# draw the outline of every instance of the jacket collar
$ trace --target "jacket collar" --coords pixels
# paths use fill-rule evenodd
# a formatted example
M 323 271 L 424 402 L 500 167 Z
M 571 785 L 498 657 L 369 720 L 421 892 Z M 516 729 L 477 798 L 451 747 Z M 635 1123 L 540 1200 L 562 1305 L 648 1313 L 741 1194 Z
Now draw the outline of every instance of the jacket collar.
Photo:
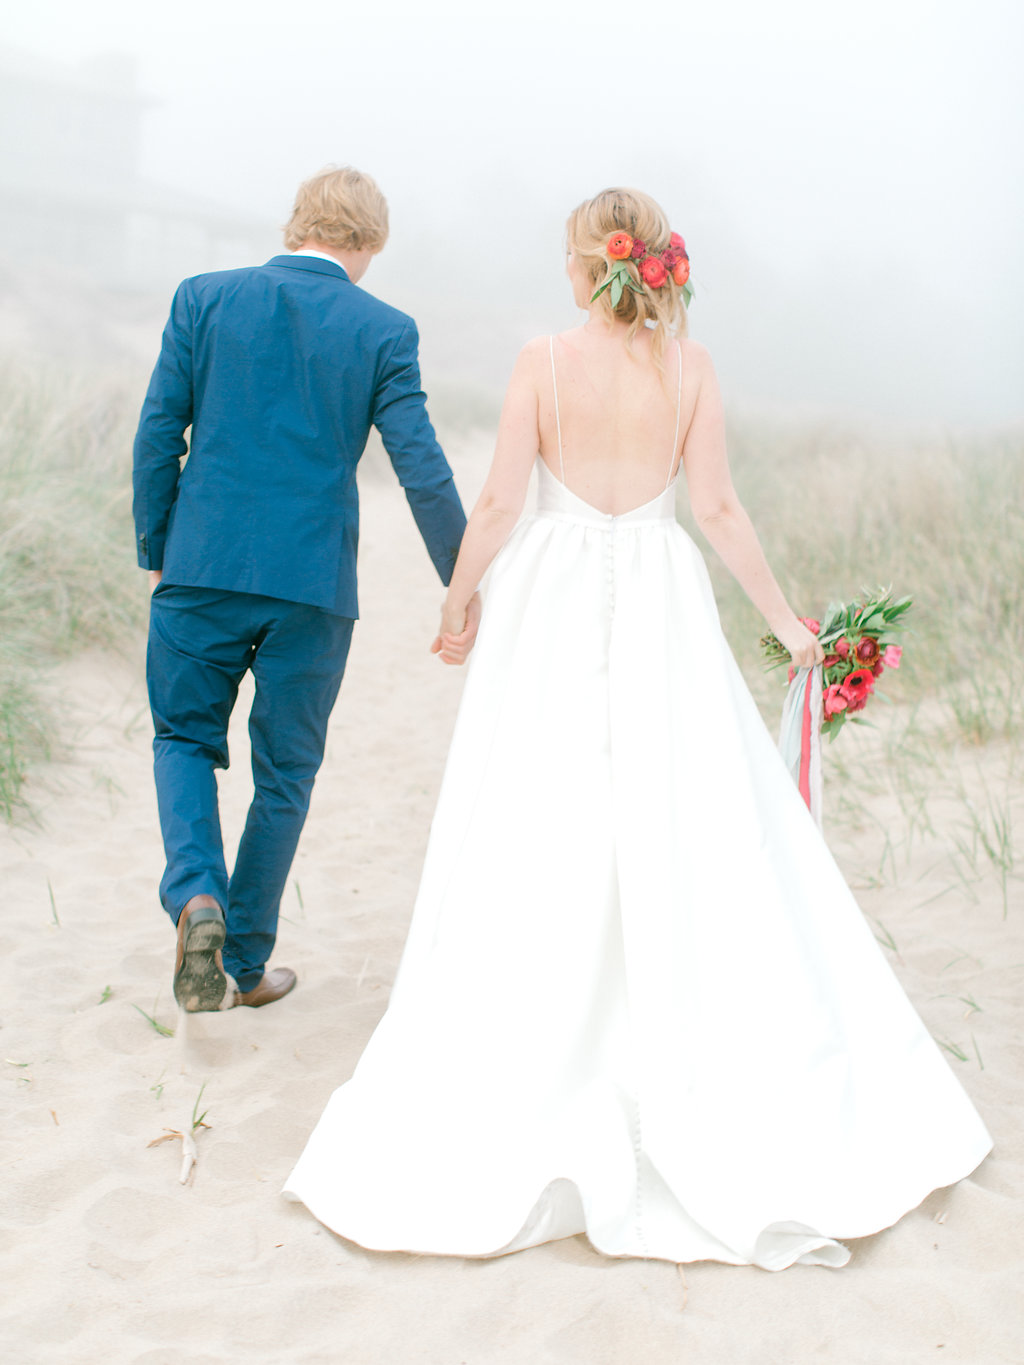
M 297 256 L 289 253 L 275 256 L 266 264 L 271 266 L 297 269 L 320 273 L 348 282 L 349 278 L 345 270 L 341 265 L 324 260 L 320 257 L 304 256 Z

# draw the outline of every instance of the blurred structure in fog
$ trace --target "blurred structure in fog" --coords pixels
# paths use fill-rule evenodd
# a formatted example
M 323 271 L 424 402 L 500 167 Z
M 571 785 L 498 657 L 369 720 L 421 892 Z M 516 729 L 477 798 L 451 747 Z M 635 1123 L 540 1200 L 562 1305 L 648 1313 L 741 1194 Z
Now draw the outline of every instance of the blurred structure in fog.
M 155 101 L 140 91 L 135 57 L 109 53 L 69 65 L 0 45 L 0 230 L 0 354 L 26 361 L 151 364 L 171 290 L 183 276 L 264 260 L 279 244 L 274 225 L 142 176 L 143 120 Z
M 162 289 L 189 274 L 236 265 L 265 250 L 271 233 L 263 224 L 204 199 L 141 178 L 142 116 L 152 101 L 138 91 L 135 58 L 117 53 L 91 58 L 72 68 L 3 46 L 0 50 L 0 120 L 7 133 L 0 145 L 0 252 L 24 263 L 45 263 L 104 287 L 133 291 Z

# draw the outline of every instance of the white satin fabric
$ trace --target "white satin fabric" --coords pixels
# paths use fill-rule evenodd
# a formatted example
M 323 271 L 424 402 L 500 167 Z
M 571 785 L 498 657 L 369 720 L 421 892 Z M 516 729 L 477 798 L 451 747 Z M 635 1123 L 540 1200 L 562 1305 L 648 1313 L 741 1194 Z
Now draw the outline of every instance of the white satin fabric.
M 886 1228 L 930 1192 L 970 1173 L 991 1147 L 989 1135 L 885 962 L 760 717 L 723 638 L 703 559 L 674 519 L 675 486 L 636 511 L 611 517 L 586 504 L 540 464 L 538 512 L 519 526 L 496 560 L 430 839 L 420 892 L 390 1005 L 350 1080 L 335 1092 L 284 1190 L 335 1231 L 367 1247 L 470 1256 L 495 1255 L 583 1231 L 607 1255 L 750 1263 L 776 1270 L 797 1262 L 843 1265 L 849 1253 L 837 1240 Z

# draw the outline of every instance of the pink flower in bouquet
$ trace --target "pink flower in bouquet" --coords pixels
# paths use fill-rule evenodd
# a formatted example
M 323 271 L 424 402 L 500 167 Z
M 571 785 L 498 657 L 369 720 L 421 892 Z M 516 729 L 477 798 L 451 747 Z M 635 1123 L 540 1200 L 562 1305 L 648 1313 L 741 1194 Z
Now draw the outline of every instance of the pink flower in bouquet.
M 837 654 L 830 654 L 825 657 L 823 661 L 823 668 L 828 669 L 834 667 L 839 661 L 841 657 Z
M 884 671 L 885 667 L 884 661 L 880 658 L 872 668 L 871 671 L 874 678 L 880 677 Z
M 848 640 L 844 637 L 840 637 L 834 644 L 835 653 L 845 660 L 848 656 L 850 651 L 850 645 Z
M 847 710 L 849 703 L 848 698 L 842 693 L 840 684 L 832 684 L 826 691 L 823 699 L 824 715 L 826 722 L 835 715 Z
M 820 633 L 821 625 L 820 621 L 815 618 L 810 618 L 802 617 L 798 618 L 812 634 L 818 635 Z
M 874 686 L 874 679 L 869 668 L 859 667 L 853 670 L 839 686 L 849 703 L 862 703 L 872 691 Z
M 854 656 L 857 663 L 871 669 L 881 654 L 877 639 L 870 636 L 863 636 L 857 643 L 854 649 Z
M 894 669 L 899 669 L 902 653 L 902 646 L 890 644 L 885 649 L 882 654 L 882 662 L 888 667 Z
M 642 263 L 640 267 L 641 276 L 647 285 L 652 288 L 659 288 L 665 283 L 668 273 L 664 265 L 658 258 L 649 256 Z

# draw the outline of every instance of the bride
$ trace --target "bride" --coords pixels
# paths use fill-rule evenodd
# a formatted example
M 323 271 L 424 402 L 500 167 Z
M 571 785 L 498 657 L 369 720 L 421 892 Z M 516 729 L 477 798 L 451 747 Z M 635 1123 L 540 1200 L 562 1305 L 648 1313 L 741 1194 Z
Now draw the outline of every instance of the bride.
M 887 1228 L 933 1190 L 971 1173 L 992 1146 L 986 1130 L 888 967 L 769 736 L 723 638 L 703 559 L 673 517 L 680 469 L 700 528 L 800 667 L 819 663 L 823 654 L 778 587 L 729 478 L 719 389 L 707 351 L 684 336 L 689 260 L 658 204 L 638 191 L 612 189 L 579 206 L 568 219 L 568 274 L 584 325 L 524 347 L 508 388 L 492 468 L 465 535 L 433 649 L 449 664 L 468 657 L 478 582 L 494 562 L 406 946 L 388 1008 L 351 1078 L 334 1093 L 284 1189 L 336 1232 L 369 1248 L 471 1256 L 496 1255 L 582 1232 L 605 1254 L 782 1267 L 798 1262 L 839 1266 L 850 1256 L 840 1241 Z M 536 514 L 519 521 L 533 464 L 540 479 Z

